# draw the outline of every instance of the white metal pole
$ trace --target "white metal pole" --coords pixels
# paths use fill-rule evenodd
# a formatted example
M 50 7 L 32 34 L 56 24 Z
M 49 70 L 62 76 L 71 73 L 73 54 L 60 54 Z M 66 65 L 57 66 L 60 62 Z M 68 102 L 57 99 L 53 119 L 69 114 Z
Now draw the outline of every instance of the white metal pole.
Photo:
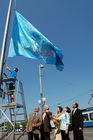
M 0 62 L 0 86 L 1 88 L 2 78 L 2 74 L 4 62 L 5 52 L 6 48 L 6 44 L 8 31 L 10 18 L 11 11 L 12 3 L 13 0 L 10 0 L 9 5 L 7 16 L 5 28 L 3 40 L 1 53 Z
M 40 92 L 41 104 L 41 111 L 43 114 L 43 102 L 42 97 L 43 99 L 42 87 L 41 74 L 41 69 L 39 64 L 39 70 L 40 82 Z
M 14 127 L 14 125 L 7 116 L 1 108 L 0 110 L 8 121 L 9 121 L 12 126 Z

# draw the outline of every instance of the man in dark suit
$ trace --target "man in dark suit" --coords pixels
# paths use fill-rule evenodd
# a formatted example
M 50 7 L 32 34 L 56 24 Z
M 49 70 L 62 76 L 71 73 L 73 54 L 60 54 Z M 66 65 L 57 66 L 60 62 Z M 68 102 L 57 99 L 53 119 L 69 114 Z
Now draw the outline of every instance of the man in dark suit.
M 72 116 L 72 123 L 74 138 L 74 140 L 84 140 L 83 133 L 83 117 L 82 113 L 80 109 L 78 109 L 78 103 L 76 102 L 74 102 L 72 106 L 73 107 Z
M 33 136 L 35 140 L 39 140 L 39 136 L 40 132 L 39 127 L 41 126 L 42 122 L 42 115 L 38 113 L 39 111 L 39 107 L 35 107 L 34 112 L 34 113 L 29 114 L 29 119 L 27 124 L 26 131 L 28 134 L 28 140 L 33 140 Z
M 49 107 L 50 106 L 46 105 L 44 107 L 44 112 L 42 118 L 43 118 L 41 132 L 41 140 L 50 140 L 50 134 L 51 128 L 50 121 L 52 117 L 52 113 L 50 112 L 49 111 Z

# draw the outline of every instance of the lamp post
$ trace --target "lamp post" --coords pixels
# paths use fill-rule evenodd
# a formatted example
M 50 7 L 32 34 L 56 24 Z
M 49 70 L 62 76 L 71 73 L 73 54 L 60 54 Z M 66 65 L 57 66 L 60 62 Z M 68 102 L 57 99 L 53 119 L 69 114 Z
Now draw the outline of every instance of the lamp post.
M 43 114 L 44 103 L 45 105 L 46 99 L 44 96 L 41 100 L 38 100 L 38 104 L 41 105 L 41 110 Z
M 39 71 L 40 83 L 40 100 L 38 102 L 41 106 L 41 111 L 43 114 L 43 107 L 46 100 L 47 99 L 43 97 L 42 88 L 42 82 L 41 77 L 42 77 L 41 73 L 41 69 L 45 67 L 43 66 L 45 65 L 39 64 Z

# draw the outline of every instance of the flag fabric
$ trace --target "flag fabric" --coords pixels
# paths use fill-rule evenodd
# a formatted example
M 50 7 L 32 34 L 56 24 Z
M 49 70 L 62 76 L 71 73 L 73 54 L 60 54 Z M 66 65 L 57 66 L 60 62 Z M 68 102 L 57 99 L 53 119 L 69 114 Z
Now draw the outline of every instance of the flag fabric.
M 19 13 L 16 11 L 15 15 L 15 19 L 14 19 L 12 35 L 10 43 L 9 52 L 9 57 L 19 56 L 23 56 L 34 59 L 41 59 L 45 61 L 45 63 L 49 64 L 53 64 L 56 65 L 57 69 L 61 70 L 59 71 L 63 70 L 64 66 L 63 61 L 62 63 L 63 54 L 62 56 L 62 51 L 58 48 L 56 47 L 43 35 L 28 21 Z

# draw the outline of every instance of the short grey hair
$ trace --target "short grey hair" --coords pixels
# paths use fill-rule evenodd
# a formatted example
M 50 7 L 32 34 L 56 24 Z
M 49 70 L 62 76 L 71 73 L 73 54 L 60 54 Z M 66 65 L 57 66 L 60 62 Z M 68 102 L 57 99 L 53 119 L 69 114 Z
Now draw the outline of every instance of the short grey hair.
M 49 106 L 47 105 L 43 106 L 46 107 L 49 111 Z

